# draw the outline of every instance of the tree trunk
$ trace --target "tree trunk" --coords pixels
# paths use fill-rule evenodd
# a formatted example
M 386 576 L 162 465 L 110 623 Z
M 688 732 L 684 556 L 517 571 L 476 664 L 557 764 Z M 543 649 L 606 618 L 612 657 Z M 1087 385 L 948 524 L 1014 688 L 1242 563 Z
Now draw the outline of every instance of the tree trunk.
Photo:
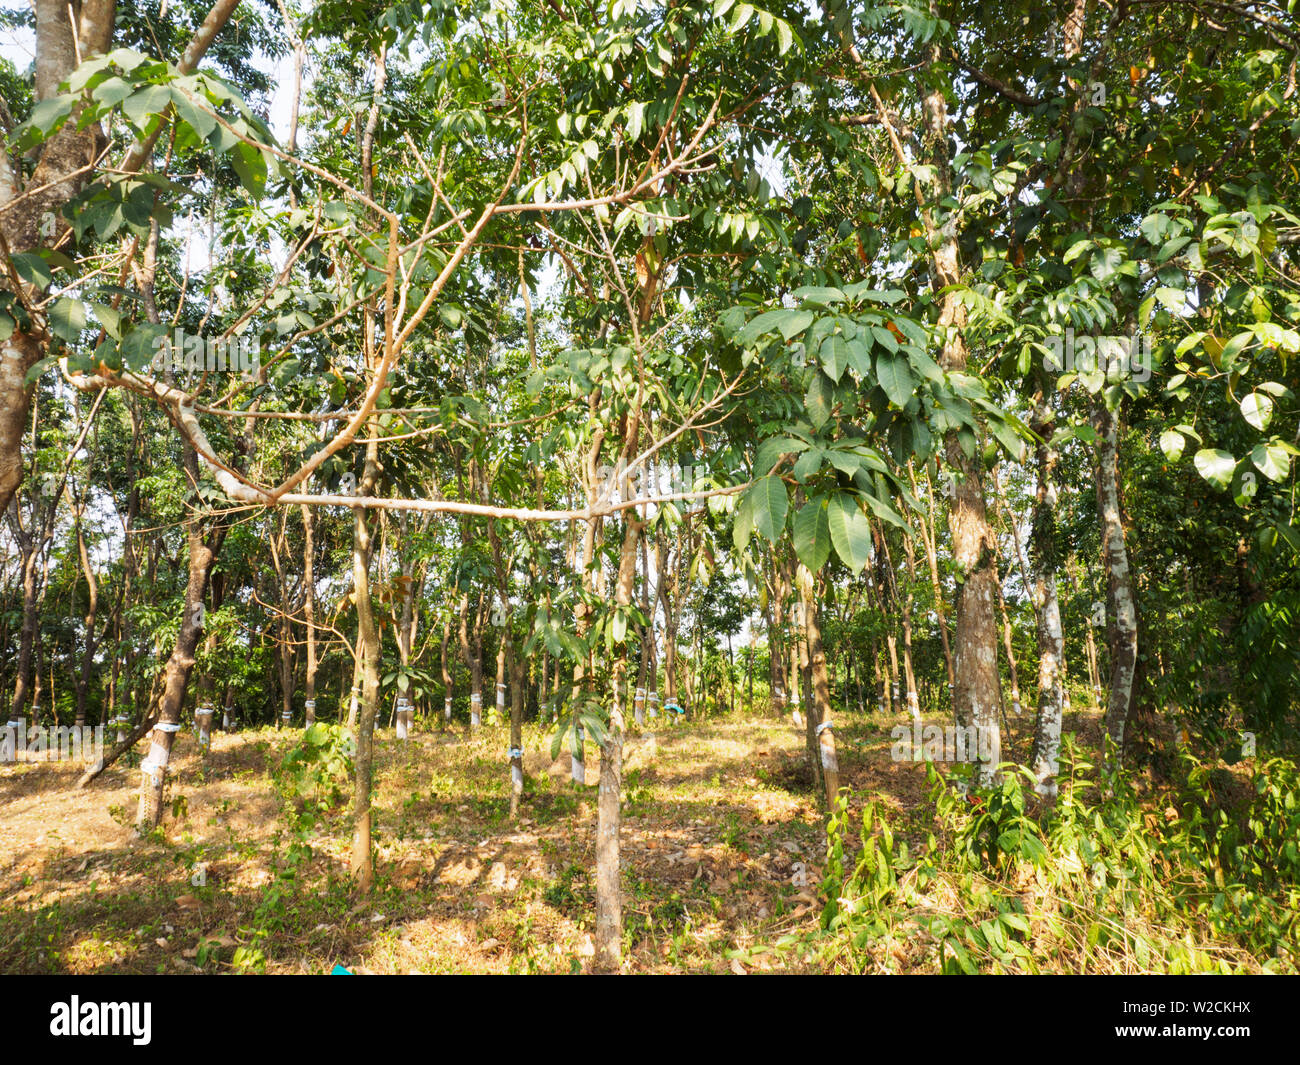
M 84 624 L 84 647 L 76 687 L 75 727 L 80 728 L 86 725 L 88 695 L 96 645 L 95 630 L 97 617 L 98 595 L 98 584 L 88 556 L 82 519 L 84 512 L 84 504 L 78 507 L 76 522 L 76 535 L 79 557 L 88 589 L 88 601 Z
M 918 519 L 925 549 L 936 613 L 938 618 L 948 686 L 950 693 L 955 681 L 955 670 L 951 649 L 947 614 L 938 567 L 935 526 L 936 494 L 927 474 L 927 517 Z M 916 482 L 913 476 L 914 495 L 916 490 Z
M 958 724 L 976 726 L 981 739 L 977 750 L 990 752 L 990 758 L 979 765 L 976 782 L 985 787 L 993 782 L 1002 755 L 999 721 L 1000 689 L 996 655 L 997 637 L 994 607 L 996 595 L 995 542 L 987 517 L 978 442 L 973 435 L 949 431 L 944 438 L 944 453 L 956 479 L 948 522 L 957 581 L 954 707 Z M 952 193 L 951 161 L 948 152 L 948 116 L 944 86 L 926 80 L 921 87 L 926 153 L 933 177 L 926 183 L 930 202 L 940 206 Z M 948 291 L 942 296 L 937 326 L 943 339 L 940 363 L 946 372 L 964 372 L 968 361 L 964 333 L 967 312 L 958 292 Z M 961 281 L 956 215 L 948 214 L 933 237 L 933 286 L 937 292 Z M 938 44 L 930 46 L 930 62 L 936 66 L 941 55 Z
M 314 520 L 310 506 L 304 505 L 301 507 L 304 530 L 304 616 L 306 631 L 305 723 L 309 727 L 316 721 L 316 684 L 318 667 L 315 628 L 314 534 Z
M 1054 477 L 1057 454 L 1045 443 L 1036 448 L 1037 488 L 1032 530 L 1033 599 L 1036 615 L 1039 656 L 1037 715 L 1030 764 L 1037 781 L 1035 789 L 1039 794 L 1055 796 L 1063 713 L 1062 676 L 1063 637 L 1057 587 L 1059 548 L 1054 512 L 1057 499 Z M 1051 434 L 1051 411 L 1041 401 L 1035 408 L 1032 430 L 1046 440 Z
M 373 611 L 369 572 L 372 550 L 371 532 L 365 508 L 358 507 L 353 510 L 354 537 L 353 550 L 353 589 L 358 621 L 358 640 L 362 663 L 361 675 L 362 685 L 360 713 L 356 739 L 352 850 L 350 868 L 358 893 L 367 895 L 373 886 L 372 822 L 371 803 L 374 729 L 378 711 L 380 642 Z M 359 494 L 372 495 L 378 472 L 378 447 L 375 427 L 372 422 Z
M 1132 691 L 1138 651 L 1137 615 L 1121 513 L 1118 461 L 1118 418 L 1099 398 L 1094 404 L 1093 421 L 1099 439 L 1097 490 L 1097 501 L 1102 537 L 1102 547 L 1108 585 L 1108 640 L 1110 648 L 1111 674 L 1105 725 L 1107 733 L 1114 745 L 1116 758 L 1122 758 L 1126 727 L 1132 703 Z
M 809 725 L 818 756 L 817 767 L 823 783 L 827 808 L 833 809 L 839 789 L 837 754 L 830 714 L 831 710 L 827 663 L 814 592 L 814 583 L 810 575 L 801 584 L 801 589 L 809 653 L 813 698 L 810 704 Z
M 522 746 L 522 726 L 526 663 L 516 650 L 512 641 L 509 646 L 510 708 L 510 750 L 511 796 L 510 815 L 512 819 L 517 816 L 524 786 L 524 770 Z
M 449 610 L 444 622 L 441 644 L 441 672 L 444 688 L 444 725 L 450 725 L 452 718 L 452 679 L 450 670 L 448 649 L 451 637 L 452 616 Z
M 627 658 L 621 643 L 616 643 L 612 652 L 613 693 L 608 731 L 601 752 L 596 851 L 596 968 L 608 971 L 616 970 L 621 964 L 622 933 L 621 906 L 622 902 L 620 844 L 624 711 Z M 632 604 L 637 548 L 642 526 L 634 511 L 625 511 L 624 530 L 615 594 L 615 609 L 627 609 Z
M 204 631 L 204 613 L 203 604 L 212 570 L 226 533 L 224 525 L 213 528 L 205 540 L 199 517 L 195 516 L 188 521 L 189 563 L 183 615 L 173 650 L 165 666 L 160 712 L 153 732 L 149 754 L 141 766 L 143 776 L 136 821 L 137 829 L 142 833 L 156 828 L 161 819 L 163 794 L 167 769 L 176 733 L 179 729 L 185 693 L 195 662 L 195 654 Z M 187 447 L 185 458 L 186 468 L 194 485 L 198 482 L 197 455 Z

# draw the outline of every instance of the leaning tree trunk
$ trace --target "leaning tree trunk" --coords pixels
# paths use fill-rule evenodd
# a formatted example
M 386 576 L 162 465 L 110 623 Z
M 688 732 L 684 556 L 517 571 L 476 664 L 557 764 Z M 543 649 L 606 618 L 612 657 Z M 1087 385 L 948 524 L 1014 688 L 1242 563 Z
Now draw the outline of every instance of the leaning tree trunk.
M 195 654 L 204 631 L 204 600 L 211 573 L 226 532 L 225 525 L 215 526 L 205 540 L 200 519 L 196 516 L 189 520 L 189 568 L 182 619 L 172 652 L 165 667 L 160 711 L 152 732 L 149 754 L 141 764 L 142 780 L 136 821 L 137 829 L 142 832 L 156 828 L 160 822 L 167 769 L 176 734 L 179 730 L 185 694 L 195 662 Z M 193 484 L 198 482 L 197 455 L 187 447 L 185 462 Z
M 170 755 L 176 734 L 179 730 L 184 697 L 195 662 L 195 654 L 204 633 L 204 600 L 213 567 L 229 527 L 219 520 L 214 521 L 205 540 L 204 531 L 205 517 L 192 511 L 186 522 L 189 545 L 189 569 L 183 615 L 173 651 L 166 666 L 158 720 L 153 728 L 149 756 L 140 764 L 143 772 L 137 817 L 137 829 L 143 832 L 157 827 L 161 818 L 163 792 Z M 142 304 L 150 321 L 158 325 L 161 319 L 154 297 L 159 227 L 156 218 L 151 223 L 144 254 L 144 265 L 138 277 Z M 194 449 L 186 445 L 183 451 L 183 466 L 190 491 L 197 490 L 200 475 L 198 457 Z M 245 436 L 246 454 L 253 451 L 251 437 Z M 252 422 L 246 431 L 251 434 Z M 172 383 L 169 370 L 167 382 Z

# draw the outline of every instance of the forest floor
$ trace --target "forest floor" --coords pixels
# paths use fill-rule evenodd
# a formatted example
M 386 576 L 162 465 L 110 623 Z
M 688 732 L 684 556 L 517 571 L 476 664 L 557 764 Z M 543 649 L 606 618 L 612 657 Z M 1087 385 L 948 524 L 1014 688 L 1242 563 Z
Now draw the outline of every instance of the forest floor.
M 350 834 L 345 808 L 304 828 L 274 776 L 301 731 L 256 730 L 217 735 L 206 761 L 189 733 L 177 737 L 163 829 L 140 840 L 133 833 L 139 754 L 129 755 L 83 791 L 73 787 L 79 767 L 61 762 L 0 766 L 0 973 L 330 972 L 336 963 L 355 973 L 581 972 L 594 955 L 594 837 L 599 757 L 589 746 L 585 787 L 570 782 L 568 750 L 552 763 L 548 732 L 535 724 L 525 730 L 527 785 L 517 820 L 509 817 L 508 730 L 491 724 L 475 732 L 419 730 L 403 743 L 388 728 L 377 731 L 376 887 L 363 902 L 351 895 L 347 875 Z M 818 889 L 825 859 L 824 816 L 804 762 L 804 733 L 786 720 L 722 717 L 633 732 L 626 748 L 623 829 L 626 972 L 817 971 L 818 963 L 798 945 L 820 916 Z M 891 760 L 891 729 L 907 718 L 849 713 L 836 717 L 842 784 L 851 789 L 855 809 L 871 798 L 889 807 L 917 839 L 932 827 L 925 764 Z M 1016 739 L 1033 724 L 1027 715 L 1011 722 Z

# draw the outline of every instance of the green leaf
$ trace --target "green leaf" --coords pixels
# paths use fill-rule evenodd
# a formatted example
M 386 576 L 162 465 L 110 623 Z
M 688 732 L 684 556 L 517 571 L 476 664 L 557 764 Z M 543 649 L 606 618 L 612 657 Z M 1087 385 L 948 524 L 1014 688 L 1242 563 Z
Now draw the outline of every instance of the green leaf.
M 230 158 L 241 183 L 254 200 L 260 200 L 264 193 L 268 170 L 266 161 L 261 151 L 248 144 L 240 142 L 231 154 Z
M 792 30 L 788 22 L 781 19 L 776 19 L 776 28 L 778 40 L 779 54 L 784 55 L 792 46 L 794 41 Z
M 58 363 L 58 356 L 48 356 L 39 360 L 28 369 L 24 377 L 24 387 L 31 387 L 41 376 L 46 370 Z
M 60 296 L 50 307 L 48 313 L 48 319 L 52 333 L 71 344 L 75 343 L 79 340 L 81 331 L 86 328 L 87 320 L 84 306 L 80 300 Z
M 755 10 L 750 4 L 740 3 L 734 9 L 727 26 L 727 34 L 733 34 L 743 27 L 753 15 Z
M 1182 290 L 1165 286 L 1156 288 L 1155 298 L 1167 308 L 1175 312 L 1181 312 L 1187 301 L 1186 293 Z
M 1123 260 L 1122 252 L 1116 248 L 1109 248 L 1105 249 L 1099 249 L 1092 255 L 1089 265 L 1089 271 L 1098 282 L 1105 282 L 1117 273 Z
M 33 252 L 24 252 L 12 255 L 10 259 L 16 272 L 22 280 L 40 289 L 45 289 L 52 281 L 52 272 L 49 263 L 41 256 Z
M 793 526 L 793 538 L 796 554 L 801 562 L 811 571 L 815 573 L 823 567 L 829 557 L 830 547 L 829 522 L 827 511 L 821 498 L 806 503 L 796 515 Z
M 751 501 L 755 529 L 770 542 L 775 543 L 784 529 L 788 508 L 788 494 L 783 481 L 778 477 L 769 475 L 762 478 L 754 484 L 747 494 Z
M 804 450 L 809 446 L 805 441 L 792 437 L 784 436 L 771 438 L 763 441 L 758 447 L 755 454 L 754 469 L 757 474 L 764 475 L 769 473 L 784 453 L 799 452 Z
M 1272 399 L 1266 394 L 1256 391 L 1245 396 L 1240 403 L 1240 408 L 1245 419 L 1250 425 L 1258 430 L 1264 430 L 1271 421 L 1274 405 Z
M 822 343 L 819 354 L 824 369 L 834 382 L 838 383 L 850 364 L 851 358 L 849 347 L 843 335 L 836 333 L 826 338 Z
M 733 525 L 733 542 L 738 552 L 742 552 L 746 549 L 753 532 L 754 523 L 753 508 L 749 493 L 745 492 L 739 501 L 736 508 Z
M 628 115 L 626 128 L 628 137 L 634 142 L 639 139 L 644 128 L 644 122 L 646 107 L 645 102 L 633 102 L 628 109 Z
M 217 127 L 217 122 L 213 115 L 199 106 L 188 96 L 178 90 L 173 92 L 173 101 L 180 118 L 187 124 L 192 127 L 200 140 L 205 141 Z
M 803 484 L 808 478 L 820 471 L 825 457 L 824 452 L 819 448 L 814 447 L 806 451 L 793 465 L 792 473 L 796 480 Z
M 29 118 L 17 127 L 14 134 L 13 147 L 19 151 L 25 151 L 39 143 L 60 128 L 70 113 L 75 100 L 73 94 L 62 94 L 38 102 L 33 106 Z
M 893 507 L 870 492 L 864 492 L 862 497 L 878 519 L 901 529 L 910 531 L 906 522 Z
M 784 340 L 788 342 L 795 336 L 802 332 L 814 321 L 814 315 L 809 311 L 786 311 L 786 316 L 777 324 Z
M 908 347 L 907 356 L 913 369 L 926 379 L 936 383 L 942 383 L 944 379 L 943 369 L 924 351 L 916 347 Z
M 845 293 L 838 288 L 811 286 L 805 286 L 795 290 L 791 295 L 805 303 L 810 303 L 823 308 L 827 308 L 846 299 Z
M 1284 447 L 1277 443 L 1255 445 L 1251 453 L 1251 461 L 1265 476 L 1276 482 L 1283 481 L 1289 472 L 1290 458 Z
M 885 328 L 876 326 L 871 326 L 871 333 L 877 343 L 883 346 L 891 353 L 896 353 L 899 349 L 899 344 L 892 332 Z
M 165 112 L 172 101 L 172 91 L 168 85 L 150 85 L 134 93 L 123 102 L 123 111 L 126 116 L 137 128 L 144 129 L 150 119 Z
M 876 371 L 877 379 L 892 403 L 901 408 L 905 407 L 911 398 L 915 384 L 907 360 L 900 355 L 881 352 L 876 358 Z
M 736 337 L 736 342 L 743 347 L 748 347 L 755 343 L 759 337 L 776 329 L 780 332 L 784 340 L 788 341 L 813 323 L 814 315 L 810 312 L 782 308 L 761 313 L 740 330 Z
M 121 311 L 109 305 L 91 301 L 90 306 L 95 318 L 103 327 L 106 333 L 117 340 L 121 340 L 121 323 L 123 315 Z
M 863 332 L 848 343 L 848 352 L 849 364 L 860 379 L 867 379 L 871 377 L 873 372 L 873 365 L 871 355 L 871 338 L 869 333 Z
M 1070 246 L 1065 253 L 1061 261 L 1067 265 L 1094 245 L 1092 241 L 1088 239 L 1081 239 Z
M 1162 451 L 1170 461 L 1177 462 L 1182 456 L 1186 443 L 1186 438 L 1180 433 L 1173 430 L 1165 430 L 1160 434 L 1159 443 Z
M 107 79 L 97 85 L 91 92 L 92 98 L 107 107 L 113 107 L 122 101 L 134 91 L 134 86 L 123 78 L 114 76 Z
M 839 493 L 831 498 L 828 508 L 828 527 L 831 540 L 837 554 L 852 574 L 857 574 L 865 565 L 870 558 L 871 546 L 870 525 L 855 496 L 849 493 Z
M 1226 489 L 1231 481 L 1236 461 L 1230 453 L 1217 449 L 1200 449 L 1194 457 L 1194 463 L 1197 470 L 1206 481 L 1220 489 Z
M 1017 433 L 1009 415 L 999 416 L 995 415 L 988 418 L 988 429 L 1014 460 L 1021 461 L 1023 457 L 1025 443 L 1022 437 Z
M 825 374 L 819 371 L 815 375 L 804 398 L 805 409 L 814 429 L 820 429 L 830 417 L 834 400 L 834 386 Z

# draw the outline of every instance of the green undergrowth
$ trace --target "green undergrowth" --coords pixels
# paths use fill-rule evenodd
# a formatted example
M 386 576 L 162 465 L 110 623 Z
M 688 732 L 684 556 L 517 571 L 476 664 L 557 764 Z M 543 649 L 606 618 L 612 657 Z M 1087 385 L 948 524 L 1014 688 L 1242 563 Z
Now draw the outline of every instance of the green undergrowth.
M 828 821 L 828 857 L 822 889 L 825 905 L 819 930 L 786 937 L 782 949 L 815 950 L 827 970 L 852 972 L 1033 973 L 1228 973 L 1265 971 L 1295 973 L 1300 955 L 1300 775 L 1295 762 L 1281 758 L 1259 761 L 1249 773 L 1232 774 L 1180 750 L 1172 785 L 1143 791 L 1132 774 L 1100 771 L 1068 744 L 1062 756 L 1059 795 L 1050 803 L 1036 797 L 1030 771 L 1004 764 L 1001 782 L 990 790 L 971 789 L 963 776 L 928 767 L 934 827 L 910 847 L 893 818 L 875 800 L 867 803 L 858 825 L 856 854 L 848 855 L 849 804 L 844 793 Z

